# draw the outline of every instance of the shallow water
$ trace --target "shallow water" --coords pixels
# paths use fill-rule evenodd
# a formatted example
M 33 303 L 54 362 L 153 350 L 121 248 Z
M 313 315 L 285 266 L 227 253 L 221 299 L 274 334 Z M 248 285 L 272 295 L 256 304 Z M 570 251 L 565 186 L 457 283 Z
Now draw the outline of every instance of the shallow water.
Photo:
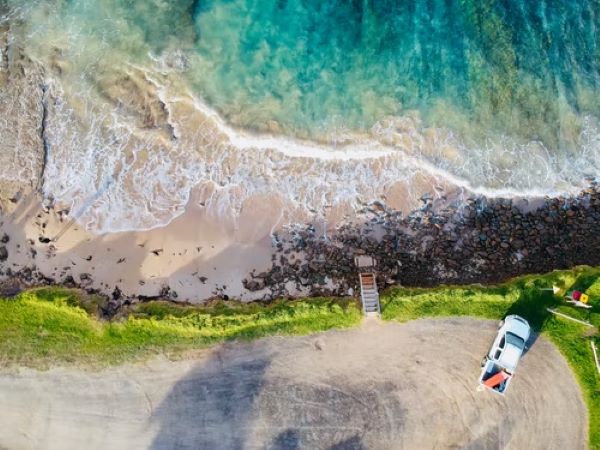
M 295 208 L 319 210 L 338 203 L 374 200 L 397 182 L 404 182 L 409 193 L 417 173 L 438 183 L 492 195 L 533 195 L 574 191 L 600 173 L 600 118 L 598 30 L 600 12 L 594 1 L 456 0 L 353 1 L 273 0 L 151 0 L 7 0 L 12 39 L 48 69 L 45 75 L 52 96 L 62 100 L 51 108 L 47 124 L 50 149 L 44 192 L 71 206 L 93 230 L 111 231 L 164 224 L 182 211 L 192 186 L 211 183 L 215 211 L 236 213 L 249 196 L 276 192 Z
M 463 132 L 480 125 L 486 135 L 493 131 L 542 140 L 549 146 L 573 144 L 570 132 L 556 125 L 575 126 L 577 115 L 598 113 L 599 58 L 595 31 L 599 24 L 593 1 L 482 1 L 416 0 L 390 1 L 246 0 L 178 1 L 76 0 L 46 3 L 51 10 L 41 15 L 43 1 L 30 8 L 31 26 L 46 51 L 57 42 L 80 73 L 126 61 L 146 62 L 148 53 L 159 56 L 180 51 L 185 77 L 191 81 L 194 91 L 237 126 L 263 128 L 274 119 L 288 132 L 312 135 L 335 126 L 367 129 L 383 117 L 418 110 L 428 124 L 457 126 Z M 117 50 L 121 58 L 100 61 Z

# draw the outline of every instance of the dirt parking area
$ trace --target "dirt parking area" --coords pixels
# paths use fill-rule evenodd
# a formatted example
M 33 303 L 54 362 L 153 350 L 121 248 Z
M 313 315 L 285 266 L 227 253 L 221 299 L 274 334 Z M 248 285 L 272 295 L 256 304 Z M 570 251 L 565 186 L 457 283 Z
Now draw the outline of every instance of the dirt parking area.
M 584 449 L 587 441 L 587 413 L 575 379 L 559 352 L 543 338 L 538 339 L 524 358 L 505 398 L 476 388 L 480 362 L 495 334 L 496 323 L 469 319 L 417 320 L 404 325 L 367 322 L 360 329 L 330 332 L 306 337 L 277 337 L 252 342 L 221 345 L 189 359 L 177 361 L 158 359 L 147 363 L 110 368 L 97 373 L 71 368 L 57 368 L 42 372 L 24 368 L 0 371 L 0 448 L 15 449 L 351 449 Z

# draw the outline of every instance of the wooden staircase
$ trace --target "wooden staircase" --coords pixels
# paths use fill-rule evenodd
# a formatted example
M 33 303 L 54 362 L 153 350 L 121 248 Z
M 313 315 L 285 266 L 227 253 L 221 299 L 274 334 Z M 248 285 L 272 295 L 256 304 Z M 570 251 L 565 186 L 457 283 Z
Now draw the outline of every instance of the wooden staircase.
M 363 308 L 363 313 L 368 316 L 371 315 L 380 315 L 380 309 L 379 296 L 376 283 L 375 274 L 371 272 L 364 272 L 359 274 L 361 293 L 361 297 Z

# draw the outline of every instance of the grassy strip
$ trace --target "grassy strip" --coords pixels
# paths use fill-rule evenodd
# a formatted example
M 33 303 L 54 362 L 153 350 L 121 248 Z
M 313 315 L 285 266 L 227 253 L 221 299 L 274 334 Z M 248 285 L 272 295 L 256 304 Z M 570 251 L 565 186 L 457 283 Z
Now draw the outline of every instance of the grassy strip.
M 0 364 L 18 364 L 38 367 L 55 363 L 83 363 L 105 365 L 144 358 L 157 353 L 174 353 L 232 339 L 249 339 L 275 334 L 305 334 L 335 328 L 345 328 L 358 324 L 361 319 L 361 310 L 355 302 L 346 300 L 318 299 L 299 301 L 281 301 L 266 305 L 217 302 L 207 306 L 178 305 L 159 301 L 139 304 L 124 312 L 122 317 L 112 322 L 101 321 L 95 316 L 101 299 L 65 289 L 48 288 L 26 292 L 13 299 L 0 299 Z M 590 448 L 600 449 L 600 378 L 597 373 L 588 339 L 598 339 L 590 334 L 590 328 L 550 315 L 545 309 L 550 307 L 600 327 L 600 268 L 581 267 L 539 276 L 524 276 L 498 286 L 441 287 L 436 289 L 393 289 L 382 295 L 382 315 L 385 320 L 406 321 L 423 317 L 446 316 L 472 316 L 497 320 L 508 314 L 518 314 L 528 319 L 533 328 L 553 341 L 570 364 L 581 386 L 590 414 Z M 542 290 L 553 285 L 585 291 L 590 295 L 591 310 L 577 309 L 567 305 L 549 291 Z
M 382 317 L 386 320 L 406 321 L 424 317 L 451 316 L 471 316 L 498 320 L 509 314 L 518 314 L 527 319 L 535 330 L 550 339 L 559 349 L 570 365 L 581 387 L 589 412 L 589 440 L 591 449 L 600 449 L 600 380 L 595 365 L 589 339 L 597 339 L 595 331 L 585 326 L 551 315 L 545 308 L 554 308 L 568 315 L 591 323 L 596 327 L 600 327 L 600 268 L 579 267 L 568 271 L 558 271 L 543 275 L 521 277 L 502 285 L 494 286 L 442 287 L 435 289 L 393 289 L 382 296 Z M 567 290 L 576 289 L 588 292 L 593 309 L 588 310 L 579 309 L 569 305 L 545 289 L 557 285 Z
M 76 291 L 52 288 L 25 292 L 15 298 L 0 301 L 0 363 L 41 366 L 57 363 L 79 362 L 100 365 L 112 364 L 144 358 L 157 353 L 173 353 L 231 339 L 248 339 L 277 334 L 306 334 L 334 328 L 347 328 L 361 321 L 361 313 L 356 303 L 342 300 L 318 299 L 299 301 L 277 302 L 267 306 L 217 303 L 207 307 L 180 306 L 165 302 L 152 302 L 135 306 L 120 320 L 107 322 L 97 319 L 93 313 L 97 307 L 97 299 L 83 296 Z

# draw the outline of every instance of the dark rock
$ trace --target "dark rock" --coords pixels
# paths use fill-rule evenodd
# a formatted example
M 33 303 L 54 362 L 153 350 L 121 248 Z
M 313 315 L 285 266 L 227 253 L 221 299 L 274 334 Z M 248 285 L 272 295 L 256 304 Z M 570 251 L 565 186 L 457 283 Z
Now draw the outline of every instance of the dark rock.
M 7 243 L 10 241 L 10 238 L 5 232 L 2 237 L 1 239 L 0 237 L 0 243 L 6 244 Z
M 115 287 L 112 293 L 112 299 L 115 300 L 119 300 L 122 296 L 122 292 L 118 286 L 115 286 Z
M 170 295 L 171 290 L 169 286 L 163 286 L 159 292 L 159 297 L 166 298 L 168 298 Z
M 0 246 L 0 262 L 6 261 L 8 258 L 9 254 L 7 248 L 4 246 Z
M 17 295 L 22 291 L 23 287 L 19 279 L 11 278 L 5 281 L 0 282 L 0 297 L 13 297 Z
M 516 239 L 511 242 L 512 247 L 518 250 L 523 248 L 525 244 L 524 241 L 523 241 L 519 239 Z
M 350 287 L 357 293 L 357 271 L 353 262 L 354 256 L 363 254 L 373 256 L 377 261 L 378 279 L 387 285 L 399 280 L 405 286 L 431 286 L 443 283 L 491 283 L 531 271 L 545 271 L 577 264 L 600 265 L 600 233 L 597 228 L 600 217 L 600 187 L 593 185 L 588 193 L 582 193 L 578 199 L 548 199 L 539 209 L 525 213 L 520 212 L 509 199 L 493 199 L 479 198 L 467 200 L 465 205 L 452 206 L 442 210 L 435 210 L 437 201 L 430 202 L 406 217 L 383 206 L 367 205 L 363 213 L 367 215 L 362 224 L 344 224 L 325 239 L 317 234 L 313 225 L 298 227 L 287 235 L 273 235 L 272 268 L 257 275 L 253 272 L 242 282 L 246 289 L 257 291 L 265 288 L 269 290 L 266 299 L 289 294 L 284 284 L 290 282 L 299 289 L 317 296 L 329 292 L 336 295 L 344 295 Z M 333 290 L 323 284 L 325 279 L 333 280 Z M 288 258 L 283 255 L 291 255 L 290 248 L 298 252 L 298 257 Z M 442 265 L 439 271 L 431 270 L 437 264 Z M 223 295 L 222 290 L 217 290 L 216 295 Z

